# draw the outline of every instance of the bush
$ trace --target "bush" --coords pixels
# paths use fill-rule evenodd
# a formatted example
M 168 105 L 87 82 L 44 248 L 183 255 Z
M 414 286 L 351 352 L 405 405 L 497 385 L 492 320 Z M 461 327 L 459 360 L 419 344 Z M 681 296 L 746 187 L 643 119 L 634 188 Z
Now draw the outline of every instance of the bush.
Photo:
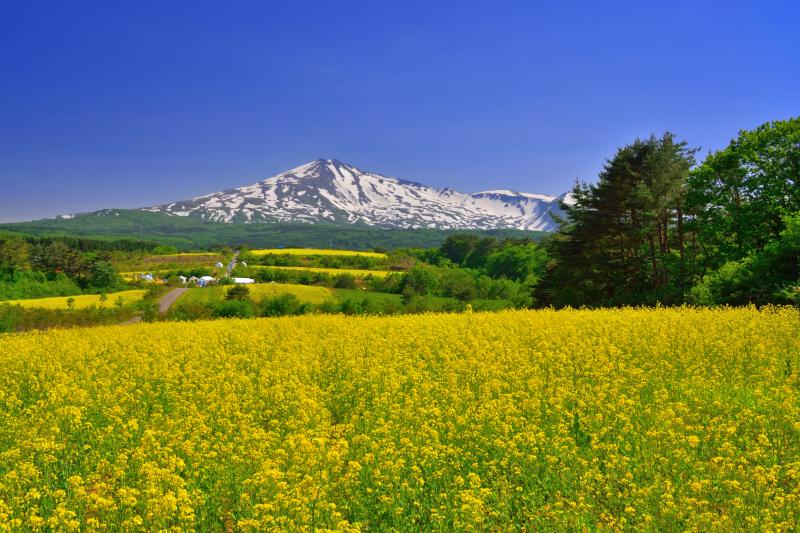
M 26 308 L 16 305 L 0 304 L 0 333 L 23 331 L 34 329 L 47 329 L 57 327 L 82 327 L 107 324 L 119 324 L 132 317 L 135 311 L 133 307 L 121 308 L 102 308 L 92 307 L 71 310 L 61 309 Z
M 416 265 L 404 275 L 403 282 L 402 293 L 404 297 L 404 303 L 408 303 L 415 296 L 435 293 L 439 288 L 438 278 L 434 269 L 431 267 Z
M 443 296 L 452 297 L 464 301 L 472 300 L 476 297 L 477 293 L 475 281 L 473 277 L 469 272 L 462 269 L 445 269 L 441 271 L 440 280 Z
M 333 285 L 335 288 L 348 289 L 356 289 L 356 278 L 352 274 L 346 273 L 337 275 L 333 277 Z
M 225 297 L 226 300 L 247 300 L 250 294 L 250 290 L 247 286 L 243 285 L 234 285 L 227 290 Z
M 301 315 L 307 313 L 311 310 L 310 304 L 301 302 L 294 294 L 283 294 L 277 296 L 263 299 L 259 305 L 259 315 L 263 317 L 273 317 L 297 315 Z
M 68 296 L 81 294 L 81 289 L 66 275 L 59 273 L 46 274 L 42 272 L 19 271 L 11 275 L 0 276 L 0 300 L 31 299 L 58 296 Z
M 160 312 L 160 307 L 158 303 L 154 301 L 143 300 L 141 304 L 142 316 L 141 314 L 142 321 L 147 322 L 153 322 L 157 320 L 159 316 Z
M 213 306 L 212 316 L 216 318 L 250 318 L 254 316 L 252 304 L 248 301 L 244 300 L 226 300 L 228 301 L 221 302 Z
M 168 312 L 167 316 L 168 320 L 186 321 L 203 320 L 213 318 L 213 310 L 208 304 L 197 302 L 184 302 L 172 306 Z

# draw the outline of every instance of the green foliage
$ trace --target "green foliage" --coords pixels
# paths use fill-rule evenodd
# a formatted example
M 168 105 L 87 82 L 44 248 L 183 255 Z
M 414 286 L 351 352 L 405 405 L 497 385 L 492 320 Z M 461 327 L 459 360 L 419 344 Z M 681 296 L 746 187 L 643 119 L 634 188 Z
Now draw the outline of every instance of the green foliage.
M 105 308 L 91 307 L 80 309 L 59 309 L 25 308 L 21 306 L 0 303 L 0 333 L 26 331 L 36 329 L 47 329 L 57 327 L 85 327 L 99 325 L 119 324 L 132 317 L 135 311 L 132 307 L 122 308 Z
M 63 274 L 26 271 L 20 271 L 11 276 L 0 276 L 0 301 L 5 300 L 40 298 L 55 296 L 67 296 L 81 294 L 81 289 L 69 278 Z
M 247 300 L 227 300 L 216 304 L 212 308 L 212 316 L 216 318 L 250 318 L 254 316 L 253 304 Z
M 352 289 L 356 288 L 356 277 L 348 273 L 344 273 L 334 276 L 334 280 L 333 285 L 335 288 L 346 289 Z
M 122 285 L 122 281 L 114 266 L 109 261 L 101 260 L 94 260 L 89 268 L 89 279 L 88 283 L 90 287 L 96 290 L 112 290 Z
M 466 270 L 455 268 L 449 268 L 440 270 L 439 281 L 442 295 L 464 301 L 470 301 L 477 297 L 477 289 L 474 275 Z
M 349 224 L 295 224 L 273 223 L 254 224 L 236 223 L 210 223 L 191 217 L 179 217 L 146 211 L 115 209 L 79 215 L 69 219 L 46 219 L 29 222 L 0 225 L 0 229 L 24 234 L 37 238 L 59 238 L 88 239 L 96 243 L 113 238 L 134 241 L 131 237 L 144 238 L 184 250 L 209 249 L 215 246 L 246 246 L 250 248 L 301 247 L 335 248 L 357 250 L 369 250 L 378 247 L 386 249 L 439 246 L 448 236 L 465 231 L 420 229 L 388 229 Z M 480 236 L 528 238 L 539 238 L 545 233 L 516 230 L 477 230 L 468 232 Z M 158 245 L 150 244 L 152 250 Z
M 778 239 L 767 244 L 764 249 L 740 260 L 729 261 L 703 277 L 700 283 L 693 287 L 689 293 L 688 298 L 691 303 L 702 305 L 728 304 L 733 305 L 779 303 L 796 305 L 800 303 L 798 288 L 800 283 L 800 214 L 784 218 L 786 228 L 780 234 Z
M 141 302 L 140 306 L 141 312 L 141 318 L 143 322 L 154 322 L 159 319 L 160 313 L 160 308 L 158 302 L 151 300 L 146 299 Z
M 204 302 L 190 302 L 179 300 L 176 304 L 171 307 L 167 313 L 166 319 L 171 320 L 183 321 L 204 320 L 213 318 L 213 307 Z
M 309 304 L 301 301 L 293 294 L 287 293 L 273 297 L 265 298 L 260 302 L 258 311 L 260 316 L 267 317 L 272 317 L 301 315 L 309 312 L 313 307 Z
M 174 254 L 179 252 L 178 248 L 173 246 L 163 245 L 159 245 L 153 248 L 151 253 L 155 255 L 169 255 Z
M 498 278 L 502 277 L 517 281 L 523 281 L 532 276 L 542 277 L 547 259 L 547 255 L 542 247 L 531 244 L 515 245 L 505 247 L 491 254 L 486 261 L 486 271 L 491 277 Z
M 62 242 L 57 241 L 47 244 L 38 244 L 30 246 L 29 261 L 33 270 L 45 272 L 58 272 L 63 273 L 75 280 L 80 280 L 85 278 L 88 273 L 87 269 L 88 265 L 86 260 L 81 252 L 68 246 Z
M 226 292 L 225 296 L 225 300 L 239 300 L 241 301 L 248 300 L 250 295 L 250 290 L 247 286 L 239 284 L 241 285 L 235 285 L 229 288 Z
M 751 131 L 742 131 L 725 149 L 709 155 L 703 163 L 691 173 L 688 184 L 687 209 L 695 216 L 692 225 L 703 244 L 702 258 L 711 268 L 728 261 L 742 259 L 761 250 L 785 229 L 785 217 L 800 210 L 800 118 L 766 123 Z
M 28 258 L 28 244 L 22 239 L 17 237 L 0 235 L 0 275 L 12 276 L 17 272 L 22 270 L 27 266 Z
M 402 289 L 402 293 L 407 300 L 415 296 L 435 293 L 439 287 L 439 280 L 436 272 L 433 268 L 423 265 L 416 265 L 405 274 Z
M 605 166 L 596 185 L 577 185 L 572 192 L 577 204 L 566 209 L 567 219 L 556 236 L 547 243 L 552 260 L 543 293 L 548 301 L 556 305 L 603 305 L 679 303 L 688 284 L 685 266 L 687 236 L 684 221 L 683 202 L 686 178 L 693 163 L 695 150 L 688 148 L 685 142 L 677 142 L 672 134 L 666 132 L 662 137 L 636 141 L 620 149 Z

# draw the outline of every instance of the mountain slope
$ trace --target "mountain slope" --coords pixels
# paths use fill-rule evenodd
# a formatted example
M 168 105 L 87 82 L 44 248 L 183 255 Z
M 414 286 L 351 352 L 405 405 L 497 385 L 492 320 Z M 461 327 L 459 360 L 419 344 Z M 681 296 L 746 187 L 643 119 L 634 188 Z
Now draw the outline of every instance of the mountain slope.
M 247 246 L 251 248 L 306 247 L 368 250 L 377 247 L 392 249 L 406 247 L 420 247 L 425 248 L 438 246 L 450 235 L 466 232 L 482 237 L 539 239 L 544 233 L 508 229 L 480 230 L 392 229 L 359 224 L 301 223 L 240 224 L 206 222 L 194 217 L 127 209 L 105 209 L 94 212 L 27 222 L 0 224 L 0 233 L 11 232 L 21 236 L 42 238 L 67 236 L 72 237 L 115 239 L 122 238 L 153 241 L 162 244 L 173 245 L 182 250 L 206 250 L 215 246 Z
M 557 227 L 551 215 L 560 213 L 559 202 L 564 198 L 502 190 L 468 194 L 449 189 L 437 189 L 417 183 L 366 172 L 337 160 L 319 159 L 252 185 L 210 194 L 187 200 L 147 208 L 143 210 L 179 216 L 189 216 L 210 222 L 305 222 L 358 223 L 385 228 L 476 229 L 511 229 L 553 231 Z

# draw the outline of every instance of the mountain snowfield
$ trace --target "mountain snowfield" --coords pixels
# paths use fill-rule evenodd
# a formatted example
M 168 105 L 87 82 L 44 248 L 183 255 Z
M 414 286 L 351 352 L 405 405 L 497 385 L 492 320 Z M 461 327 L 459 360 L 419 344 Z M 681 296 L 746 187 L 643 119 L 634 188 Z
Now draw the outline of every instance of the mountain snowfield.
M 473 229 L 512 229 L 553 231 L 558 227 L 552 216 L 561 213 L 560 202 L 570 203 L 571 199 L 568 194 L 557 197 L 506 190 L 493 190 L 467 194 L 449 188 L 439 189 L 412 182 L 364 171 L 335 159 L 319 159 L 251 185 L 143 209 L 179 216 L 191 216 L 214 222 L 304 222 L 361 223 L 377 227 L 398 228 Z

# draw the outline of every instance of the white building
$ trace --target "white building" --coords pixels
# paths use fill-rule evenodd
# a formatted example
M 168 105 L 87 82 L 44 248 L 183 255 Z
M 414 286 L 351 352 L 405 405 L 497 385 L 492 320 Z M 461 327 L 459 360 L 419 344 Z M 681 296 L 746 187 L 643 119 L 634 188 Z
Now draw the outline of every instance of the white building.
M 255 283 L 255 280 L 251 278 L 232 278 L 235 285 L 236 284 L 251 284 Z
M 216 279 L 211 276 L 202 276 L 202 277 L 198 279 L 197 284 L 200 287 L 205 287 L 212 284 L 216 283 Z

